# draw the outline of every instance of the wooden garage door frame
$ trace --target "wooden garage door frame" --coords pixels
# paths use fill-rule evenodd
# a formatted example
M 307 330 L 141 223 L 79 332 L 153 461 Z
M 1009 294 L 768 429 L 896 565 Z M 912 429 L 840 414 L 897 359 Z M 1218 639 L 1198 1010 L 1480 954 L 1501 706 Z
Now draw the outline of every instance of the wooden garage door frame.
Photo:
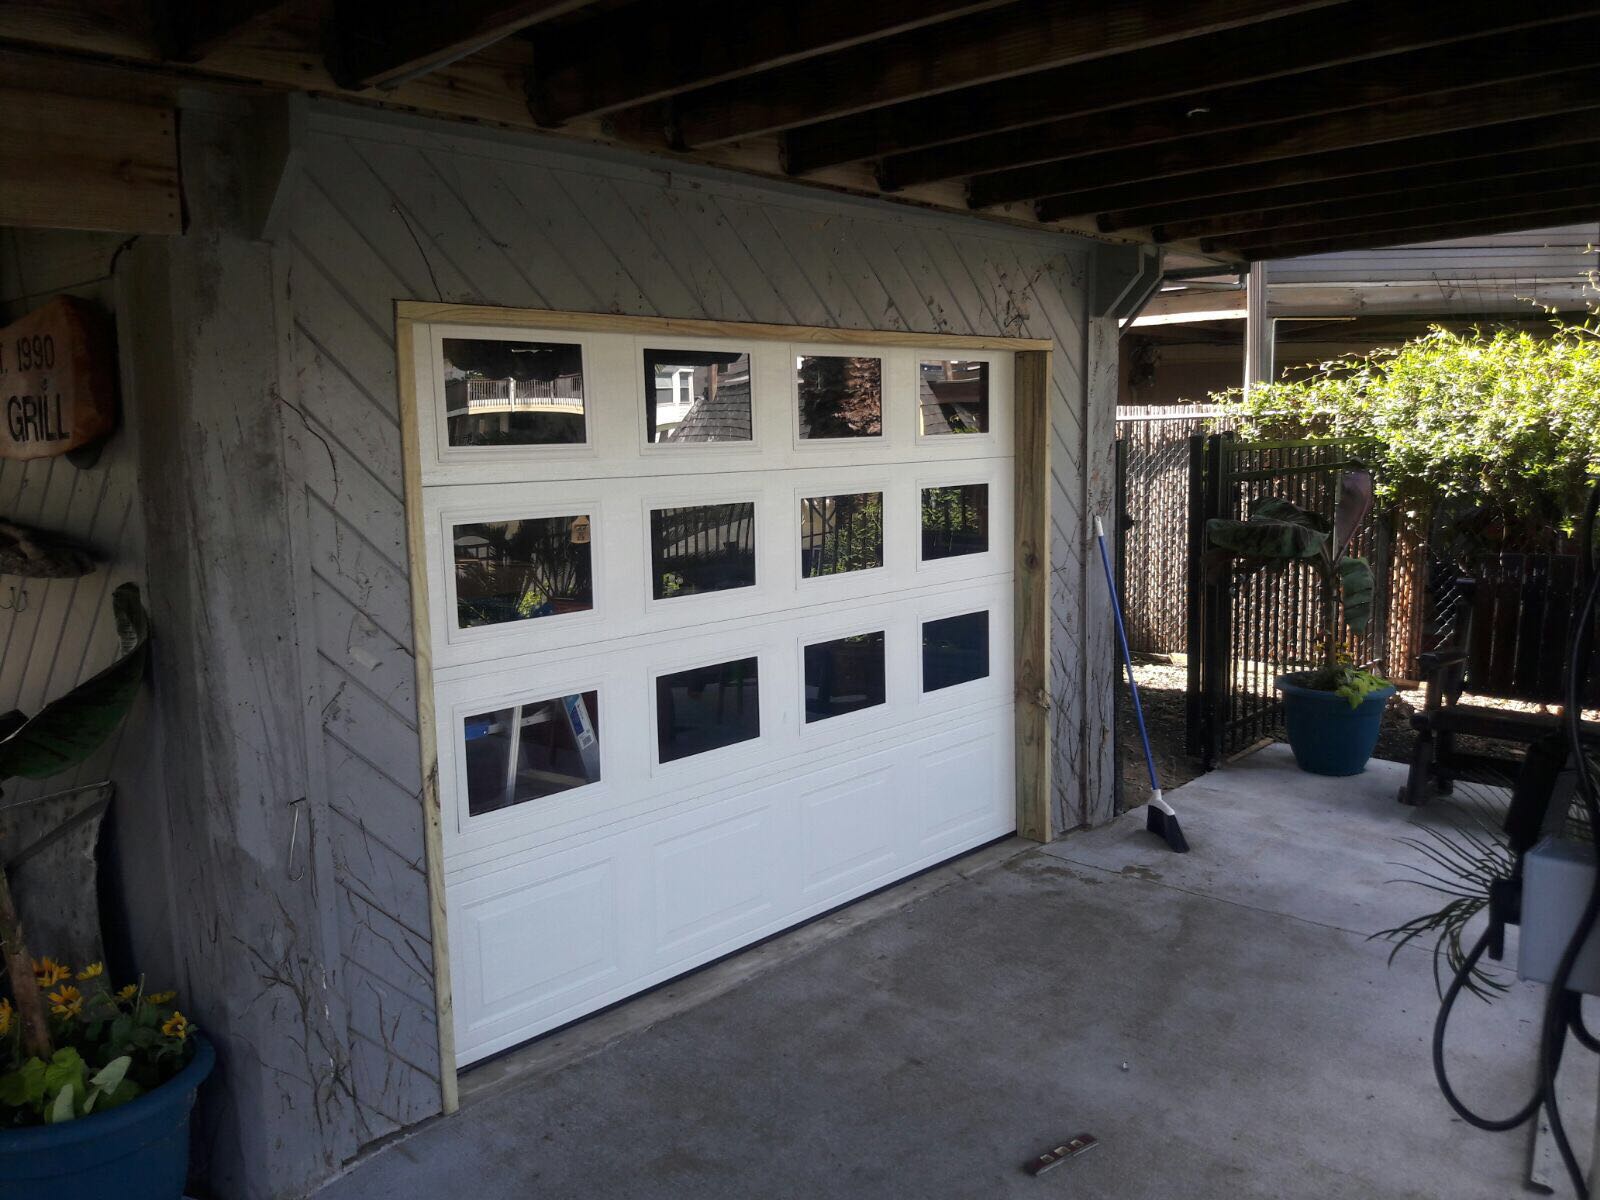
M 414 346 L 417 326 L 433 323 L 567 331 L 759 339 L 955 350 L 995 350 L 1014 354 L 1015 758 L 1017 828 L 1020 836 L 1041 842 L 1050 840 L 1051 769 L 1048 692 L 1050 543 L 1048 398 L 1053 344 L 1048 340 L 642 317 L 407 301 L 396 301 L 396 353 L 401 422 L 426 862 L 440 1058 L 441 1102 L 446 1114 L 458 1108 L 457 1062 L 446 920 L 443 834 L 438 772 L 427 557 L 424 549 L 422 463 Z

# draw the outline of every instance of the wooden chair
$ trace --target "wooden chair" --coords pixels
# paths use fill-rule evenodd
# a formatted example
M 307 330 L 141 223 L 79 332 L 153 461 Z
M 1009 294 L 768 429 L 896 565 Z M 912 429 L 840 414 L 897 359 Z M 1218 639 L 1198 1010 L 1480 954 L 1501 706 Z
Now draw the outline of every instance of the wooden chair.
M 1471 577 L 1454 579 L 1453 621 L 1456 645 L 1419 655 L 1419 668 L 1425 687 L 1424 708 L 1413 715 L 1411 724 L 1417 735 L 1406 783 L 1397 794 L 1401 804 L 1418 805 L 1425 804 L 1432 793 L 1450 794 L 1458 777 L 1511 785 L 1522 765 L 1524 753 L 1489 754 L 1460 751 L 1455 744 L 1459 735 L 1512 743 L 1524 748 L 1558 731 L 1564 718 L 1559 713 L 1528 713 L 1460 702 L 1470 653 L 1475 582 Z M 1583 722 L 1584 741 L 1600 745 L 1600 724 Z

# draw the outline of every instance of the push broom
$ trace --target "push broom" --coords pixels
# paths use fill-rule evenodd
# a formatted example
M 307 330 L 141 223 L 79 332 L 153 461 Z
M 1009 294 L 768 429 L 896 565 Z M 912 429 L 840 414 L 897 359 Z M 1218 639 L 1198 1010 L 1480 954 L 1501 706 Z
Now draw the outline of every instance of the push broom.
M 1112 569 L 1101 518 L 1095 518 L 1096 535 L 1110 595 L 1122 659 L 1125 667 L 1134 713 L 1138 726 L 1152 791 L 1147 804 L 1147 829 L 1163 839 L 1174 852 L 1187 852 L 1189 848 L 1174 810 L 1163 798 L 1149 739 L 1122 615 L 1121 604 Z

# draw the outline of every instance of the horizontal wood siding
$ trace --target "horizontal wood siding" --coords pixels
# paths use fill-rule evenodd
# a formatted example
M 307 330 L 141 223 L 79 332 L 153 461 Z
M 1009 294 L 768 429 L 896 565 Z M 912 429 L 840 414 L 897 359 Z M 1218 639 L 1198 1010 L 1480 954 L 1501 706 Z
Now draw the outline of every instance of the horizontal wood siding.
M 305 470 L 324 766 L 340 900 L 345 987 L 350 995 L 353 1085 L 368 1136 L 379 1136 L 438 1108 L 439 1065 L 431 985 L 392 304 L 403 299 L 721 320 L 1047 338 L 1055 344 L 1051 400 L 1055 593 L 1053 687 L 1056 727 L 1070 731 L 1055 767 L 1058 830 L 1083 819 L 1084 654 L 1110 662 L 1109 645 L 1086 647 L 1082 603 L 1086 484 L 1084 243 L 759 187 L 706 173 L 682 174 L 633 162 L 512 146 L 492 134 L 476 139 L 328 110 L 314 116 L 285 244 L 293 323 L 293 390 Z

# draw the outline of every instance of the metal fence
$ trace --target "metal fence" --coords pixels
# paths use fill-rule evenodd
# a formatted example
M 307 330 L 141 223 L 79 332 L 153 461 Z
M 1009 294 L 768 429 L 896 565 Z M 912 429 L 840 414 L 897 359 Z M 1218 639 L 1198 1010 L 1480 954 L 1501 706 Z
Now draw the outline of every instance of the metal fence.
M 1273 681 L 1282 674 L 1313 667 L 1319 661 L 1318 580 L 1310 564 L 1292 564 L 1286 569 L 1246 575 L 1204 553 L 1204 522 L 1214 517 L 1243 519 L 1256 501 L 1271 495 L 1332 518 L 1341 471 L 1359 460 L 1363 441 L 1295 440 L 1248 441 L 1225 433 L 1191 438 L 1188 586 L 1188 752 L 1208 767 L 1263 740 L 1282 736 L 1282 701 Z M 1352 552 L 1369 558 L 1378 583 L 1374 614 L 1367 632 L 1351 644 L 1352 657 L 1360 665 L 1381 669 L 1387 649 L 1388 565 L 1392 539 L 1389 521 L 1370 513 L 1353 538 Z

